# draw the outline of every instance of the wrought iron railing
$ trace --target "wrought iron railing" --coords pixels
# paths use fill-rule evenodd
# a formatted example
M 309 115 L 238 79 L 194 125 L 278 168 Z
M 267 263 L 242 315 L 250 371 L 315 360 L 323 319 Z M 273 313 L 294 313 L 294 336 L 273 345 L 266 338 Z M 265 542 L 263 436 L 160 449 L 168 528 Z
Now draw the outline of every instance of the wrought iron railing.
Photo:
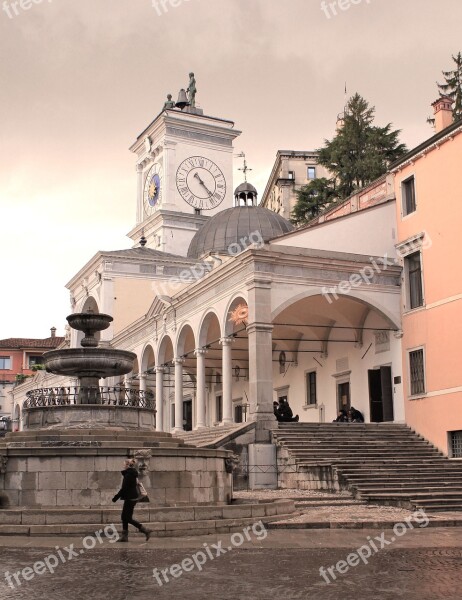
M 151 391 L 147 391 L 122 387 L 56 387 L 30 390 L 26 395 L 27 399 L 23 403 L 23 409 L 45 407 L 49 407 L 79 405 L 99 405 L 155 409 L 155 402 L 154 395 Z

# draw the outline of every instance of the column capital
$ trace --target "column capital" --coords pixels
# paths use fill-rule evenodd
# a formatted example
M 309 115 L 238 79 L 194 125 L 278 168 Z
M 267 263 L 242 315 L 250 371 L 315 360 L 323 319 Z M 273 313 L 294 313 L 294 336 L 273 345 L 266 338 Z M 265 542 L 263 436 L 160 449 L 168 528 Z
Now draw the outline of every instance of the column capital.
M 138 173 L 142 173 L 143 169 L 143 164 L 137 163 L 136 166 L 136 172 Z
M 141 374 L 139 374 L 140 381 L 141 380 L 146 380 L 147 378 L 147 374 L 143 373 Z
M 196 348 L 194 351 L 194 353 L 196 357 L 201 356 L 203 356 L 209 351 L 205 348 Z
M 175 365 L 183 365 L 185 362 L 185 358 L 181 357 L 175 357 L 174 361 L 175 363 Z
M 246 327 L 247 333 L 262 332 L 272 333 L 274 327 L 272 324 L 255 322 L 250 324 Z
M 227 346 L 231 345 L 234 341 L 235 338 L 233 337 L 221 337 L 219 343 L 223 346 Z
M 157 366 L 155 367 L 155 371 L 156 373 L 160 373 L 164 374 L 165 372 L 165 367 L 161 366 Z

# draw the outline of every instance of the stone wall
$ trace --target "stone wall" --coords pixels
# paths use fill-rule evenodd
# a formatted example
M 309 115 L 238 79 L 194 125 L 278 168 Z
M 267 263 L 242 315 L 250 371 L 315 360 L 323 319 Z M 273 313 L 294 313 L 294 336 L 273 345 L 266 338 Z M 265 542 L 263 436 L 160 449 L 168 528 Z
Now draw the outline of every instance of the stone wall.
M 39 507 L 88 507 L 113 506 L 112 499 L 121 487 L 123 462 L 128 455 L 133 456 L 137 449 L 117 448 L 9 448 L 6 472 L 0 475 L 0 489 L 8 498 L 10 506 Z M 152 505 L 169 506 L 212 504 L 225 505 L 232 500 L 232 476 L 226 472 L 225 460 L 229 455 L 227 451 L 190 448 L 167 449 L 153 448 L 148 451 L 149 457 L 144 459 L 140 478 L 148 492 Z
M 25 430 L 32 430 L 78 428 L 106 427 L 111 428 L 119 428 L 125 430 L 132 430 L 155 431 L 155 414 L 153 410 L 144 408 L 132 408 L 124 406 L 118 406 L 83 404 L 85 405 L 72 405 L 54 406 L 23 409 L 23 426 Z

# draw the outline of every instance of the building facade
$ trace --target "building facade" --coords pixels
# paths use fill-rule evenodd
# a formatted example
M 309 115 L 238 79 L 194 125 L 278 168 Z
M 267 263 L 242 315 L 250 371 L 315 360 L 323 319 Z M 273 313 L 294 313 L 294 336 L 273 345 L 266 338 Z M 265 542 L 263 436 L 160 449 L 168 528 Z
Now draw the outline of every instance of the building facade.
M 462 185 L 459 173 L 462 155 L 462 121 L 452 122 L 451 101 L 445 97 L 434 103 L 436 134 L 404 157 L 390 168 L 395 180 L 397 232 L 397 247 L 403 269 L 402 304 L 403 342 L 403 369 L 406 422 L 450 456 L 462 458 L 462 353 L 460 345 L 462 334 L 462 271 L 458 255 L 462 217 L 461 203 Z
M 318 164 L 318 153 L 315 151 L 307 151 L 279 150 L 263 195 L 261 199 L 260 206 L 267 208 L 279 214 L 289 220 L 293 209 L 297 201 L 297 197 L 296 193 L 302 186 L 306 185 L 315 179 L 323 177 L 329 178 L 328 171 L 322 166 Z

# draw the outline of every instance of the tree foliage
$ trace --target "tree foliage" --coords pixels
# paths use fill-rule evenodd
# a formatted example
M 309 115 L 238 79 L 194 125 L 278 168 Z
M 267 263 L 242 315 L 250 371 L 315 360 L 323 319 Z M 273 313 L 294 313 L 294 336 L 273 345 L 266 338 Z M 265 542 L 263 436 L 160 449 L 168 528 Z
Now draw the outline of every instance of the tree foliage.
M 454 119 L 462 118 L 462 54 L 460 50 L 456 57 L 452 55 L 452 59 L 455 64 L 455 69 L 451 71 L 442 71 L 445 81 L 444 85 L 437 83 L 439 90 L 440 96 L 448 96 L 454 101 L 453 112 Z
M 326 140 L 325 145 L 319 152 L 319 162 L 329 170 L 335 177 L 337 183 L 336 187 L 339 199 L 346 198 L 356 190 L 365 186 L 385 173 L 390 163 L 399 158 L 406 152 L 406 147 L 398 141 L 400 130 L 392 130 L 391 122 L 383 127 L 373 126 L 375 107 L 370 107 L 368 102 L 357 93 L 347 102 L 343 125 L 331 141 Z
M 309 184 L 303 186 L 296 193 L 297 197 L 297 201 L 291 214 L 291 221 L 296 225 L 300 225 L 307 222 L 317 216 L 321 210 L 333 201 L 336 197 L 335 185 L 333 179 L 321 178 L 312 180 Z
M 356 93 L 348 102 L 345 108 L 343 123 L 332 140 L 325 140 L 325 146 L 319 150 L 319 163 L 328 169 L 333 176 L 331 180 L 325 179 L 316 180 L 305 186 L 298 193 L 298 199 L 291 216 L 293 222 L 299 224 L 306 222 L 318 214 L 319 210 L 335 200 L 342 200 L 351 195 L 354 191 L 367 185 L 385 173 L 390 163 L 401 157 L 408 149 L 398 141 L 400 130 L 393 130 L 391 122 L 383 127 L 373 125 L 375 111 L 362 96 Z

